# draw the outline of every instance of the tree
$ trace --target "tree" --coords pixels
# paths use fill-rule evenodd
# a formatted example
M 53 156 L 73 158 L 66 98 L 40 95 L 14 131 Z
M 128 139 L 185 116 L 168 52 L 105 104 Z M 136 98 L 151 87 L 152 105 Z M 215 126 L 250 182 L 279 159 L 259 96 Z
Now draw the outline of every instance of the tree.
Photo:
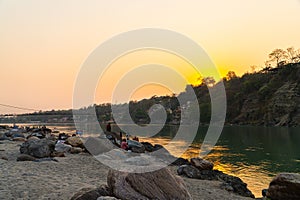
M 295 63 L 296 57 L 296 52 L 294 48 L 295 47 L 290 47 L 288 48 L 287 49 L 287 55 L 291 63 Z
M 209 87 L 213 87 L 214 86 L 216 82 L 214 78 L 212 77 L 205 77 L 202 79 L 202 83 Z
M 271 61 L 276 61 L 277 67 L 279 67 L 280 63 L 284 61 L 285 58 L 286 60 L 287 56 L 287 52 L 284 50 L 280 49 L 277 49 L 273 50 L 269 55 L 269 59 L 270 57 Z
M 299 49 L 295 51 L 295 60 L 296 64 L 298 62 L 300 62 L 300 49 Z
M 228 73 L 226 75 L 226 80 L 229 81 L 229 80 L 237 78 L 237 76 L 235 72 L 233 71 L 228 71 Z
M 251 73 L 255 73 L 257 68 L 259 68 L 255 65 L 252 65 L 251 67 L 250 65 Z

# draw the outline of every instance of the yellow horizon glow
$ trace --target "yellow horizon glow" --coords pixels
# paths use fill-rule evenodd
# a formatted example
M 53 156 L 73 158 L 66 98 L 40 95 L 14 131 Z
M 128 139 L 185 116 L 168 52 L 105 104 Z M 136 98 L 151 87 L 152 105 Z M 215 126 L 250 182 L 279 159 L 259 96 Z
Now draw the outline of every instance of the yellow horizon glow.
M 186 2 L 178 0 L 152 1 L 137 0 L 123 1 L 100 1 L 92 0 L 88 2 L 77 0 L 53 1 L 47 0 L 43 1 L 33 0 L 22 1 L 12 0 L 0 0 L 0 24 L 1 28 L 0 47 L 0 103 L 32 108 L 39 110 L 66 109 L 72 108 L 72 97 L 74 84 L 81 65 L 88 56 L 98 45 L 117 34 L 128 31 L 146 27 L 168 29 L 185 35 L 199 44 L 207 53 L 218 68 L 221 75 L 225 76 L 228 71 L 235 71 L 238 76 L 250 70 L 250 66 L 257 65 L 260 70 L 264 65 L 264 61 L 268 59 L 268 54 L 275 48 L 285 49 L 291 46 L 300 49 L 300 29 L 296 27 L 300 18 L 300 1 L 296 0 L 283 1 L 237 0 L 214 0 L 210 1 L 200 0 L 193 0 Z M 8 109 L 0 106 L 0 113 L 19 113 L 24 111 Z M 189 81 L 197 77 L 189 72 Z M 170 60 L 169 66 L 177 65 Z M 134 60 L 129 62 L 134 64 Z M 143 94 L 140 90 L 139 95 Z

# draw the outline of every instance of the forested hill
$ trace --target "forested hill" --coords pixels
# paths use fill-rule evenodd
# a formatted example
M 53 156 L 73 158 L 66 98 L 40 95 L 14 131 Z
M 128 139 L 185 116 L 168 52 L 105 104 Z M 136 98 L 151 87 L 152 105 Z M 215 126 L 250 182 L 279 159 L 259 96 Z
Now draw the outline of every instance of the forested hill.
M 296 126 L 300 125 L 300 63 L 294 64 L 294 63 L 276 67 L 278 68 L 266 68 L 258 73 L 246 74 L 239 78 L 237 77 L 228 77 L 224 82 L 226 90 L 228 111 L 227 109 L 227 117 L 226 122 L 234 124 L 247 124 L 256 125 L 279 126 Z
M 275 68 L 267 67 L 258 72 L 244 74 L 242 77 L 237 77 L 234 72 L 228 72 L 227 76 L 222 79 L 225 87 L 227 99 L 227 109 L 226 124 L 253 125 L 276 126 L 300 126 L 300 63 L 294 63 L 280 66 Z M 150 99 L 137 102 L 132 102 L 130 108 L 131 114 L 136 122 L 150 122 L 145 110 L 155 103 L 163 104 L 168 111 L 167 123 L 175 124 L 180 122 L 180 112 L 179 105 L 175 96 L 171 97 L 154 97 Z M 208 124 L 210 121 L 211 101 L 207 87 L 212 87 L 213 80 L 205 78 L 201 85 L 193 87 L 197 96 L 201 114 L 200 121 L 203 124 Z M 193 107 L 193 102 L 189 104 Z M 182 93 L 178 95 L 184 95 Z
M 227 110 L 226 123 L 230 124 L 251 125 L 282 126 L 300 126 L 300 63 L 294 63 L 292 64 L 282 65 L 275 68 L 267 67 L 258 72 L 244 74 L 242 77 L 237 77 L 234 72 L 229 72 L 223 80 L 225 86 L 227 99 Z M 172 124 L 179 124 L 181 117 L 181 110 L 176 95 L 172 96 L 166 96 L 160 97 L 154 96 L 150 99 L 146 99 L 136 102 L 130 102 L 129 106 L 131 116 L 136 123 L 149 123 L 150 119 L 147 113 L 149 108 L 154 104 L 158 103 L 163 105 L 167 111 L 167 123 Z M 32 121 L 49 122 L 73 122 L 72 110 L 58 111 L 39 112 L 23 115 L 19 115 L 13 119 L 2 116 L 0 118 L 1 123 L 14 122 L 28 122 Z M 193 86 L 195 92 L 198 98 L 197 104 L 199 104 L 201 116 L 200 121 L 203 124 L 208 124 L 210 121 L 210 109 L 211 111 L 210 97 L 208 91 L 208 87 L 214 87 L 214 81 L 206 77 L 201 85 Z M 103 104 L 101 105 L 96 105 L 81 109 L 83 112 L 96 108 L 97 115 L 100 122 L 106 122 L 111 120 L 111 108 L 110 104 Z M 195 106 L 195 102 L 190 102 L 192 106 Z M 184 92 L 180 94 L 178 95 L 184 95 Z

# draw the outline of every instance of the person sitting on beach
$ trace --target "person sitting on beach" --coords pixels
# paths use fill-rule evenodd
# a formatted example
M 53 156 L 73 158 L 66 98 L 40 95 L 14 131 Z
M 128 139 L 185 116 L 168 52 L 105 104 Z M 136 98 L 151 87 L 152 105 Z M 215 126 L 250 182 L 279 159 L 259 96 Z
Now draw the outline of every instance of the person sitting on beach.
M 106 127 L 106 131 L 111 132 L 111 123 L 108 123 Z
M 134 140 L 138 142 L 139 142 L 139 138 L 136 136 L 134 136 L 133 139 Z
M 126 139 L 122 139 L 121 148 L 125 150 L 128 150 L 129 149 L 128 145 L 126 141 Z

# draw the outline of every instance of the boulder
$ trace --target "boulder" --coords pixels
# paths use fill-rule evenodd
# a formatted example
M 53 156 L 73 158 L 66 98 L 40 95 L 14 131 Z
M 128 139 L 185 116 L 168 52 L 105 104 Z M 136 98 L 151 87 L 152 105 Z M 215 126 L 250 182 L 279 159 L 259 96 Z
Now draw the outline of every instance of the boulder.
M 20 133 L 15 133 L 11 136 L 14 138 L 25 138 L 24 134 Z
M 96 200 L 99 198 L 97 197 L 105 196 L 109 196 L 110 194 L 108 187 L 106 185 L 102 185 L 98 188 L 84 188 L 79 191 L 75 194 L 73 196 L 71 199 L 72 200 Z
M 52 153 L 53 153 L 55 148 L 55 144 L 54 141 L 49 140 L 45 138 L 44 139 L 38 140 L 27 141 L 21 145 L 20 149 L 20 153 L 23 154 L 27 154 L 32 156 L 38 158 L 50 157 Z
M 171 165 L 180 166 L 185 165 L 189 165 L 190 164 L 188 160 L 183 158 L 178 158 L 172 163 L 171 164 Z
M 144 145 L 137 141 L 133 140 L 127 140 L 127 143 L 130 150 L 135 153 L 145 153 L 145 149 Z
M 140 148 L 144 146 L 139 142 L 134 140 L 127 140 L 127 143 L 129 147 L 136 147 Z
M 65 154 L 62 152 L 53 152 L 51 155 L 51 157 L 65 157 Z
M 9 131 L 7 132 L 6 132 L 3 134 L 7 137 L 12 137 L 13 133 L 14 132 Z
M 0 137 L 0 141 L 3 140 L 10 140 L 10 138 L 5 136 L 5 135 L 2 137 Z
M 278 175 L 271 181 L 271 182 L 267 191 L 267 192 L 266 196 L 271 199 L 274 200 L 284 199 L 295 200 L 299 200 L 300 198 L 300 174 L 292 173 L 282 173 Z
M 221 183 L 220 188 L 226 190 L 230 192 L 233 192 L 234 190 L 234 189 L 230 184 L 226 183 Z
M 214 165 L 209 161 L 199 158 L 192 158 L 190 161 L 192 165 L 199 169 L 200 170 L 212 170 Z
M 55 151 L 58 152 L 62 153 L 69 152 L 71 150 L 72 146 L 70 145 L 69 145 L 62 143 L 58 143 L 56 144 L 55 145 Z
M 40 162 L 51 161 L 58 162 L 58 160 L 54 158 L 50 157 L 45 157 L 47 158 L 40 158 L 33 161 L 34 162 Z
M 111 142 L 107 140 L 105 140 L 98 138 L 93 137 L 89 137 L 87 138 L 86 139 L 84 145 L 87 151 L 91 154 L 95 156 L 108 152 L 112 149 L 113 144 L 111 144 Z
M 84 149 L 82 149 L 78 147 L 73 147 L 70 149 L 70 153 L 73 154 L 78 154 L 84 151 L 82 150 Z
M 265 197 L 266 197 L 268 189 L 263 189 L 262 192 L 262 196 Z
M 73 147 L 79 147 L 84 148 L 84 146 L 82 140 L 78 137 L 71 137 L 67 138 L 65 143 L 71 145 Z
M 32 156 L 26 154 L 22 154 L 17 157 L 17 161 L 32 161 L 36 160 L 36 158 Z
M 6 133 L 0 133 L 0 140 L 4 140 L 8 139 L 6 135 L 4 134 Z
M 131 151 L 135 153 L 145 153 L 145 147 L 143 146 L 141 147 L 131 147 Z
M 138 200 L 158 199 L 165 200 L 178 199 L 178 200 L 182 199 L 184 200 L 191 199 L 191 196 L 185 186 L 183 180 L 179 177 L 173 175 L 166 167 L 157 171 L 144 173 L 129 173 L 111 170 L 109 171 L 107 179 L 108 185 L 110 189 L 112 194 L 116 197 L 125 200 Z
M 100 196 L 102 197 L 98 197 L 97 200 L 120 200 L 116 198 L 115 197 L 107 196 L 106 196 Z
M 24 142 L 27 140 L 25 138 L 21 137 L 15 137 L 11 140 L 13 141 Z
M 199 170 L 195 167 L 191 165 L 183 165 L 181 166 L 177 169 L 177 171 L 178 175 L 182 175 L 189 178 L 193 178 L 196 179 L 201 177 L 201 174 Z
M 153 148 L 153 151 L 156 151 L 160 149 L 165 148 L 161 145 L 157 144 L 155 144 Z
M 142 146 L 144 146 L 146 151 L 151 152 L 153 151 L 154 147 L 151 143 L 147 142 L 142 142 L 140 143 L 144 145 Z
M 35 136 L 31 136 L 29 137 L 28 137 L 27 141 L 38 140 L 39 140 L 41 139 Z
M 38 139 L 42 139 L 45 138 L 45 134 L 41 132 L 35 132 L 33 133 L 29 136 L 34 136 L 40 138 Z

